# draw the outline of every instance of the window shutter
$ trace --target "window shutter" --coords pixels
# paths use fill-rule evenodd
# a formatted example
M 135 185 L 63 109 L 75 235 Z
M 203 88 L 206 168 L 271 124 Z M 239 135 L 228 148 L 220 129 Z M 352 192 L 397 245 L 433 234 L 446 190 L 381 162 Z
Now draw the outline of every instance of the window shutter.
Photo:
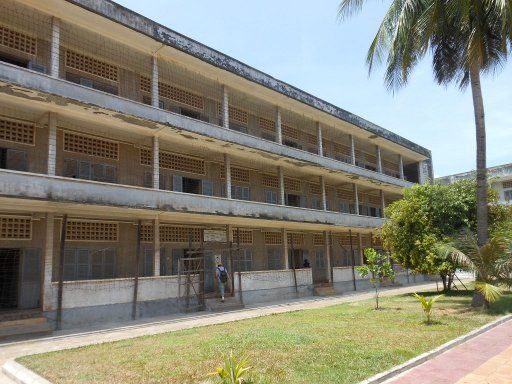
M 178 267 L 179 259 L 184 257 L 184 249 L 173 249 L 172 252 L 172 275 L 177 275 L 178 273 Z
M 153 274 L 153 259 L 154 253 L 152 248 L 151 247 L 148 247 L 144 248 L 144 263 L 142 271 L 143 271 L 143 276 L 152 276 Z
M 300 207 L 306 208 L 307 206 L 307 197 L 302 195 L 300 197 Z
M 25 151 L 16 150 L 12 149 L 7 149 L 6 158 L 6 168 L 8 169 L 20 171 L 28 171 L 27 157 Z
M 178 192 L 183 192 L 183 176 L 173 175 L 172 180 L 172 190 Z
M 213 196 L 213 182 L 209 180 L 203 180 L 201 181 L 202 185 L 202 194 L 208 196 Z
M 104 167 L 105 171 L 105 181 L 108 182 L 113 183 L 117 183 L 117 168 L 114 166 L 109 165 L 105 165 Z
M 91 179 L 91 164 L 88 162 L 84 161 L 80 161 L 79 164 L 78 174 L 78 178 L 83 179 Z
M 242 192 L 243 190 L 243 200 L 250 200 L 250 188 L 248 187 L 243 187 Z
M 106 278 L 114 278 L 115 276 L 115 272 L 116 252 L 116 248 L 108 248 L 104 250 L 103 269 L 103 277 Z
M 95 181 L 105 181 L 105 165 L 103 164 L 91 164 L 91 172 L 92 176 L 91 179 Z
M 144 173 L 143 180 L 143 187 L 147 188 L 151 188 L 153 187 L 153 183 L 152 172 L 145 171 Z
M 63 279 L 66 281 L 75 280 L 76 278 L 76 250 L 67 248 L 64 252 L 64 266 Z
M 167 190 L 166 185 L 166 181 L 165 183 L 166 176 L 164 174 L 160 173 L 159 176 L 159 189 L 163 190 Z
M 63 175 L 64 177 L 77 178 L 78 174 L 78 163 L 76 160 L 72 159 L 64 159 Z
M 76 272 L 76 280 L 84 280 L 89 279 L 90 275 L 90 254 L 88 249 L 77 249 Z
M 99 279 L 103 278 L 103 250 L 95 250 L 90 253 L 92 253 L 91 270 L 91 278 L 94 279 Z

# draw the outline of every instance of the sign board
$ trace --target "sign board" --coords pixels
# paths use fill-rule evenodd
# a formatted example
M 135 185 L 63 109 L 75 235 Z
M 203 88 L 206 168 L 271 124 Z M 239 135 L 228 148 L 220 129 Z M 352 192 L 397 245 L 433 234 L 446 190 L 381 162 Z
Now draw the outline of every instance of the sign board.
M 205 229 L 204 232 L 204 242 L 220 242 L 224 243 L 227 242 L 227 234 L 225 230 L 211 230 Z
M 222 256 L 219 254 L 215 254 L 217 255 L 214 255 L 215 260 L 215 264 L 217 265 L 222 262 Z

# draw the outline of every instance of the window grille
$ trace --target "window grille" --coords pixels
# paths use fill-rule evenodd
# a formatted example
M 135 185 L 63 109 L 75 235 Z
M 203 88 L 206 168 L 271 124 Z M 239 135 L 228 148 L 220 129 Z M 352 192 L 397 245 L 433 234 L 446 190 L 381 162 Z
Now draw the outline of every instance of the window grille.
M 142 242 L 152 242 L 154 238 L 154 229 L 153 225 L 141 225 L 140 236 L 141 243 Z
M 512 181 L 504 181 L 503 184 L 503 188 L 509 189 L 507 188 L 512 188 Z
M 253 231 L 251 230 L 240 229 L 239 231 L 240 239 L 240 244 L 252 244 L 253 242 Z M 236 244 L 238 243 L 238 230 L 234 229 L 232 230 L 233 238 L 233 243 Z
M 118 67 L 100 60 L 69 50 L 67 50 L 65 57 L 65 65 L 70 68 L 74 69 L 94 75 L 114 82 L 118 82 Z
M 236 167 L 231 167 L 231 178 L 232 182 L 235 182 L 250 183 L 250 170 L 242 168 Z M 221 166 L 220 175 L 220 177 L 223 181 L 226 177 L 226 170 L 224 165 Z
M 194 243 L 200 242 L 201 236 L 201 231 L 199 228 L 185 227 L 162 225 L 160 228 L 160 241 L 170 243 L 187 243 L 190 241 Z
M 318 195 L 322 195 L 322 189 L 320 184 L 316 183 L 309 183 L 309 189 L 311 194 Z
M 267 251 L 267 255 L 268 269 L 271 270 L 277 270 L 282 269 L 283 260 L 282 253 L 282 249 L 278 248 L 269 248 Z
M 284 184 L 285 190 L 290 191 L 296 191 L 300 192 L 301 190 L 301 184 L 300 180 L 286 177 L 284 179 Z
M 355 200 L 355 194 L 354 190 L 350 189 L 349 189 L 340 188 L 336 189 L 336 194 L 337 198 L 345 200 L 351 201 Z
M 32 220 L 29 218 L 16 217 L 4 216 L 0 216 L 0 239 L 5 240 L 30 240 L 32 237 Z
M 280 232 L 272 232 L 268 231 L 270 232 L 263 232 L 264 236 L 264 241 L 265 245 L 282 245 L 283 241 L 282 233 Z
M 277 176 L 273 175 L 263 174 L 262 177 L 262 185 L 266 187 L 279 189 L 279 179 Z
M 33 123 L 28 123 L 20 121 L 14 120 L 0 119 L 0 140 L 8 141 L 31 145 L 34 145 L 35 141 L 35 127 Z
M 64 132 L 64 151 L 78 153 L 110 159 L 118 160 L 119 150 L 119 144 L 116 142 L 72 133 L 68 132 Z
M 294 247 L 301 246 L 304 244 L 304 234 L 302 233 L 288 233 L 287 236 L 287 240 L 289 247 L 292 243 L 292 238 L 293 240 L 293 245 Z
M 325 245 L 325 238 L 324 234 L 319 233 L 315 233 L 314 235 L 313 233 L 313 243 L 316 247 L 317 246 Z
M 290 138 L 298 140 L 300 136 L 300 131 L 297 129 L 287 125 L 283 124 L 282 125 L 281 127 L 282 131 L 282 135 L 287 137 Z
M 118 241 L 118 234 L 119 228 L 118 223 L 112 222 L 91 221 L 79 220 L 70 220 L 67 222 L 66 233 L 66 240 L 73 241 Z
M 186 105 L 202 110 L 204 109 L 204 100 L 202 96 L 177 87 L 171 85 L 163 82 L 159 82 L 158 88 L 160 97 L 166 98 L 182 104 Z M 150 78 L 141 75 L 140 84 L 140 91 L 151 93 L 151 82 Z
M 159 164 L 161 168 L 203 175 L 205 174 L 205 163 L 202 159 L 164 151 L 159 151 Z M 152 164 L 152 153 L 150 149 L 140 148 L 140 164 L 151 166 Z
M 339 239 L 340 245 L 345 246 L 349 246 L 351 245 L 350 240 L 350 234 L 348 233 L 342 233 L 339 235 Z M 352 235 L 352 245 L 354 249 L 359 247 L 359 242 L 358 235 L 354 233 Z
M 318 141 L 317 137 L 315 135 L 307 133 L 307 143 L 313 145 L 317 145 Z
M 36 55 L 37 49 L 37 40 L 36 38 L 20 32 L 16 31 L 5 26 L 0 26 L 0 44 L 4 46 L 24 52 L 31 55 Z
M 259 127 L 264 130 L 275 133 L 276 130 L 275 123 L 274 121 L 260 117 L 259 120 Z

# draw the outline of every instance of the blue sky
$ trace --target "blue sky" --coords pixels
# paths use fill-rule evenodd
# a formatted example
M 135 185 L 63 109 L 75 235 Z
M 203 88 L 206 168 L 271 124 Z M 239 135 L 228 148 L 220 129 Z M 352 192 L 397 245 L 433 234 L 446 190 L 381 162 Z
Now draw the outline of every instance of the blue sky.
M 362 14 L 340 24 L 336 18 L 338 1 L 266 0 L 251 2 L 228 0 L 211 1 L 203 0 L 117 0 L 120 4 L 237 59 L 399 134 L 432 150 L 435 176 L 441 176 L 475 168 L 475 142 L 473 110 L 470 90 L 461 93 L 455 85 L 445 88 L 434 83 L 429 61 L 424 61 L 415 71 L 408 86 L 394 95 L 388 92 L 384 86 L 381 68 L 369 76 L 364 61 L 367 50 L 388 2 L 369 2 Z M 483 78 L 483 92 L 486 111 L 488 166 L 512 163 L 512 63 L 509 62 L 500 72 Z

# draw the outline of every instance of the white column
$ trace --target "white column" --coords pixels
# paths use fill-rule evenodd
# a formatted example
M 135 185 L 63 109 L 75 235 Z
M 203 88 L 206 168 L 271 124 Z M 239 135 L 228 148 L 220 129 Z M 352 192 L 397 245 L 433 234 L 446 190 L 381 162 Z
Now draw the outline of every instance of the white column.
M 159 108 L 159 76 L 158 59 L 156 55 L 156 54 L 152 56 L 152 70 L 151 93 L 151 103 L 153 107 L 158 108 Z
M 154 276 L 160 276 L 160 261 L 161 257 L 160 242 L 160 222 L 158 217 L 157 216 L 153 222 L 153 243 L 154 261 L 153 259 L 154 265 Z
M 230 158 L 228 154 L 224 154 L 225 177 L 226 179 L 226 196 L 229 200 L 230 199 L 232 198 L 231 189 L 231 165 Z
M 285 205 L 285 196 L 284 177 L 284 173 L 282 167 L 278 167 L 279 188 L 280 195 L 278 196 L 280 197 L 279 204 L 281 205 Z
M 53 214 L 47 213 L 46 216 L 46 226 L 45 245 L 43 259 L 44 263 L 43 268 L 43 280 L 42 307 L 43 311 L 50 311 L 54 309 L 53 302 L 52 279 L 54 244 L 55 218 Z
M 52 33 L 51 37 L 50 58 L 50 75 L 57 78 L 59 77 L 60 59 L 60 21 L 58 18 L 52 17 Z
M 324 235 L 325 251 L 326 261 L 326 265 L 328 276 L 328 281 L 332 283 L 331 269 L 331 265 L 330 238 L 330 232 L 326 231 L 325 230 Z
M 354 165 L 356 164 L 355 147 L 355 141 L 353 135 L 350 135 L 350 144 L 351 164 Z
M 56 174 L 56 164 L 57 142 L 57 116 L 54 112 L 49 112 L 48 117 L 48 128 L 49 132 L 48 141 L 48 149 L 47 170 L 47 174 L 53 176 Z
M 364 256 L 362 241 L 362 234 L 360 233 L 358 233 L 359 252 L 360 254 L 360 263 L 363 264 L 364 259 L 363 255 Z
M 159 189 L 160 185 L 160 181 L 159 168 L 160 170 L 159 161 L 159 137 L 154 135 L 153 140 L 153 188 L 155 189 Z
M 229 96 L 228 91 L 226 86 L 223 86 L 223 94 L 222 111 L 223 127 L 227 129 L 229 129 Z
M 404 174 L 403 163 L 403 159 L 402 155 L 399 155 L 399 169 L 400 179 L 404 179 Z
M 359 209 L 359 201 L 358 188 L 357 184 L 354 184 L 354 188 L 355 204 L 355 212 L 358 216 L 360 214 Z
M 321 126 L 319 122 L 317 122 L 317 132 L 318 150 L 318 154 L 319 156 L 323 156 L 323 146 L 322 135 L 322 131 Z
M 276 110 L 276 139 L 277 143 L 282 144 L 282 127 L 281 112 L 279 107 L 277 107 Z
M 327 209 L 327 201 L 326 188 L 324 175 L 320 177 L 320 182 L 322 197 L 322 208 L 325 212 Z
M 384 217 L 384 211 L 386 207 L 385 200 L 384 191 L 382 190 L 380 190 L 381 201 L 382 207 L 382 217 Z
M 378 173 L 382 173 L 382 164 L 381 151 L 380 146 L 377 146 L 376 149 L 376 154 L 377 162 L 376 166 L 377 170 Z
M 284 269 L 287 270 L 289 269 L 288 250 L 287 231 L 288 230 L 284 229 L 282 231 L 283 247 Z

